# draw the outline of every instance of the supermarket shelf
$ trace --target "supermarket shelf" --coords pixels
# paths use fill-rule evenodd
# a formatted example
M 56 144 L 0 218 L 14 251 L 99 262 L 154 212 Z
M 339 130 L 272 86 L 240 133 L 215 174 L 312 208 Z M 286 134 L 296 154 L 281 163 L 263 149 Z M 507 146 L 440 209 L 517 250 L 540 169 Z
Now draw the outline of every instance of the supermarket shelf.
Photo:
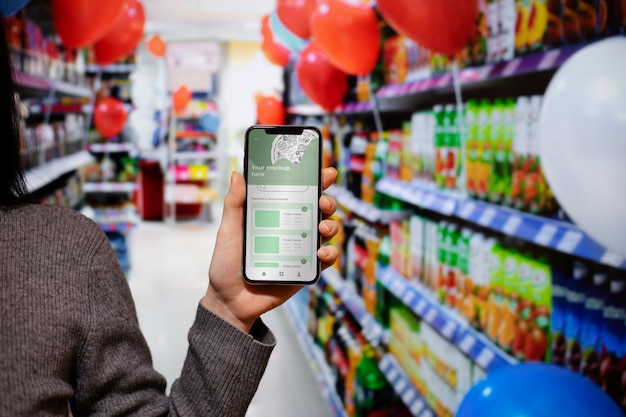
M 395 220 L 400 220 L 406 218 L 410 215 L 410 211 L 406 210 L 386 210 L 380 209 L 371 204 L 366 203 L 356 197 L 346 189 L 336 185 L 333 185 L 324 192 L 327 194 L 335 198 L 339 205 L 370 222 L 375 223 L 387 224 Z
M 94 158 L 87 151 L 82 151 L 71 155 L 59 158 L 47 163 L 42 166 L 34 168 L 26 172 L 26 180 L 28 191 L 32 192 L 41 188 L 49 184 L 64 175 L 91 163 L 94 162 Z
M 217 158 L 217 153 L 209 151 L 205 152 L 197 152 L 191 151 L 193 152 L 176 152 L 172 153 L 172 159 L 177 161 L 190 160 L 208 160 Z
M 178 131 L 175 135 L 177 139 L 215 139 L 216 135 L 205 132 L 193 131 Z
M 454 311 L 445 306 L 441 305 L 424 289 L 415 283 L 411 283 L 390 267 L 377 266 L 377 275 L 379 282 L 426 322 L 439 332 L 442 336 L 454 344 L 487 372 L 504 365 L 517 363 L 517 361 L 494 344 L 482 334 L 467 324 L 467 322 Z
M 135 191 L 137 184 L 135 183 L 120 183 L 106 182 L 98 183 L 92 182 L 88 182 L 83 185 L 84 192 L 103 193 L 118 193 L 127 192 L 129 193 Z
M 491 64 L 480 67 L 469 67 L 459 71 L 459 79 L 464 88 L 470 87 L 523 75 L 534 74 L 541 72 L 555 70 L 564 63 L 567 59 L 584 46 L 583 44 L 545 52 L 540 52 L 517 58 L 510 61 Z M 427 93 L 439 93 L 452 88 L 453 79 L 451 73 L 447 73 L 422 80 L 408 83 L 400 83 L 383 86 L 376 93 L 377 98 L 382 101 L 382 110 L 385 110 L 386 102 L 395 98 L 415 98 Z
M 14 80 L 19 88 L 25 88 L 33 90 L 37 90 L 42 94 L 48 95 L 51 90 L 58 94 L 72 96 L 88 98 L 92 96 L 92 91 L 87 87 L 77 85 L 62 81 L 50 80 L 45 78 L 32 75 L 23 72 L 17 71 L 14 74 Z
M 88 146 L 89 151 L 102 153 L 105 152 L 111 153 L 132 152 L 137 152 L 137 146 L 132 143 L 103 143 L 101 144 L 92 144 Z
M 335 390 L 333 378 L 330 370 L 319 348 L 315 346 L 311 338 L 306 329 L 306 325 L 303 323 L 295 300 L 290 300 L 285 305 L 288 310 L 288 317 L 296 333 L 297 338 L 317 378 L 320 389 L 332 413 L 336 417 L 347 417 L 347 415 L 342 402 Z
M 29 110 L 30 115 L 40 115 L 49 112 L 52 114 L 58 114 L 81 113 L 91 113 L 93 109 L 93 106 L 86 104 L 69 104 L 65 105 L 61 104 L 46 105 L 42 104 L 31 104 Z
M 405 372 L 399 365 L 395 359 L 391 354 L 385 354 L 379 363 L 379 367 L 397 394 L 401 399 L 414 417 L 436 417 L 436 414 L 430 408 L 407 376 Z
M 458 206 L 459 198 L 451 194 L 442 193 L 433 186 L 416 182 L 409 183 L 397 180 L 387 178 L 383 178 L 376 183 L 376 190 L 396 198 L 407 203 L 417 206 L 449 216 L 454 214 Z
M 311 116 L 323 116 L 329 113 L 319 106 L 314 104 L 305 104 L 303 105 L 296 105 L 292 106 L 287 109 L 287 113 L 292 115 Z
M 364 102 L 353 102 L 342 104 L 342 106 L 337 109 L 336 113 L 343 114 L 357 114 L 368 113 L 373 110 L 372 104 L 369 100 Z
M 567 254 L 572 255 L 618 268 L 626 269 L 626 259 L 622 256 L 608 250 L 597 243 L 583 231 L 572 224 L 541 217 L 500 206 L 467 198 L 461 198 L 445 192 L 436 190 L 415 182 L 409 183 L 401 181 L 388 179 L 381 179 L 376 186 L 377 190 L 410 204 L 440 212 L 446 215 L 454 215 L 465 220 L 504 234 L 516 237 L 523 240 Z
M 351 313 L 361 326 L 361 332 L 368 342 L 374 346 L 378 346 L 382 344 L 385 338 L 385 333 L 382 327 L 365 308 L 363 300 L 344 284 L 343 279 L 335 268 L 328 268 L 322 274 L 322 279 L 334 289 L 344 305 Z
M 189 171 L 181 171 L 177 170 L 174 174 L 174 178 L 176 182 L 183 181 L 203 181 L 215 180 L 219 179 L 219 173 L 216 171 L 210 171 L 207 176 L 193 177 Z
M 137 66 L 133 64 L 113 64 L 105 66 L 95 65 L 91 64 L 86 66 L 86 73 L 96 73 L 101 72 L 104 74 L 124 74 L 134 72 Z

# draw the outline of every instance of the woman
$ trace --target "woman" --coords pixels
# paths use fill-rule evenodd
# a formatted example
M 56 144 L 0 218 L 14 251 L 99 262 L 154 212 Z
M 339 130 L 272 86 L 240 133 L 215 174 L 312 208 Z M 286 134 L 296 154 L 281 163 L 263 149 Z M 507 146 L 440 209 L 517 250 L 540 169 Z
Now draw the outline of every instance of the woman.
M 243 416 L 255 392 L 275 343 L 274 337 L 260 318 L 262 314 L 280 305 L 301 288 L 296 286 L 247 286 L 241 278 L 243 206 L 245 195 L 244 178 L 233 172 L 209 271 L 208 289 L 198 305 L 196 318 L 188 334 L 189 348 L 180 378 L 173 383 L 169 398 L 165 394 L 166 381 L 152 367 L 150 352 L 138 325 L 134 304 L 124 274 L 106 237 L 96 224 L 70 209 L 24 203 L 26 192 L 20 159 L 18 126 L 10 64 L 4 30 L 0 35 L 0 113 L 2 134 L 0 146 L 0 416 L 66 416 L 69 403 L 75 416 Z M 318 256 L 325 269 L 337 259 L 336 247 L 328 246 L 320 249 Z M 327 218 L 318 226 L 326 241 L 337 233 L 338 225 Z M 318 204 L 326 218 L 336 210 L 336 201 L 324 195 Z M 335 181 L 336 171 L 330 168 L 323 171 L 324 188 Z

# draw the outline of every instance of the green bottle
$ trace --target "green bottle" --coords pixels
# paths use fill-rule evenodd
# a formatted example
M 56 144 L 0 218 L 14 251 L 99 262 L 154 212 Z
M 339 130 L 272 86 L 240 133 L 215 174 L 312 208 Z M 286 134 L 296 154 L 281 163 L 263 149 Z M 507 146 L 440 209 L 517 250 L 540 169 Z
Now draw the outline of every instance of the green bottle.
M 364 349 L 363 355 L 357 367 L 356 373 L 355 404 L 356 417 L 371 417 L 379 415 L 385 415 L 391 405 L 392 399 L 392 392 L 385 376 L 379 368 L 374 349 L 367 345 Z

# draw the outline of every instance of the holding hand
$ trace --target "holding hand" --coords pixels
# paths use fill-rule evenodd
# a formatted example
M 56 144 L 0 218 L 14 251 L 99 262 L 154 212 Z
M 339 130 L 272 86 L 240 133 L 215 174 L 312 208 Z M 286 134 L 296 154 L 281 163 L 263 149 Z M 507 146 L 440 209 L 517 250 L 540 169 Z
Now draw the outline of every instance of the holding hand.
M 209 271 L 210 280 L 206 295 L 202 300 L 203 306 L 247 333 L 256 320 L 264 313 L 282 304 L 303 287 L 299 285 L 251 285 L 245 282 L 242 275 L 243 237 L 244 204 L 246 192 L 245 180 L 241 174 L 234 172 L 231 177 L 230 187 L 224 202 L 223 214 Z M 331 197 L 323 195 L 319 201 L 319 206 L 324 218 L 318 225 L 324 244 L 337 234 L 338 228 L 337 222 L 329 218 L 337 208 L 337 202 Z M 334 246 L 323 246 L 317 252 L 323 270 L 335 262 L 339 253 Z M 324 168 L 322 174 L 322 182 L 324 190 L 334 183 L 338 172 L 333 168 Z

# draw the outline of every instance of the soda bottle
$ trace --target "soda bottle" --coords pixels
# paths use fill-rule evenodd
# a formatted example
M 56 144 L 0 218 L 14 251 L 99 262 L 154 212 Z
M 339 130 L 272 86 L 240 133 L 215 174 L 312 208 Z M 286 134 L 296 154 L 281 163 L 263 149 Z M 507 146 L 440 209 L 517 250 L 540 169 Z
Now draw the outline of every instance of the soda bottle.
M 354 404 L 357 417 L 383 417 L 388 415 L 388 411 L 391 404 L 393 396 L 391 388 L 385 376 L 378 366 L 375 350 L 369 346 L 365 346 L 362 357 L 357 367 L 356 374 L 355 399 Z

